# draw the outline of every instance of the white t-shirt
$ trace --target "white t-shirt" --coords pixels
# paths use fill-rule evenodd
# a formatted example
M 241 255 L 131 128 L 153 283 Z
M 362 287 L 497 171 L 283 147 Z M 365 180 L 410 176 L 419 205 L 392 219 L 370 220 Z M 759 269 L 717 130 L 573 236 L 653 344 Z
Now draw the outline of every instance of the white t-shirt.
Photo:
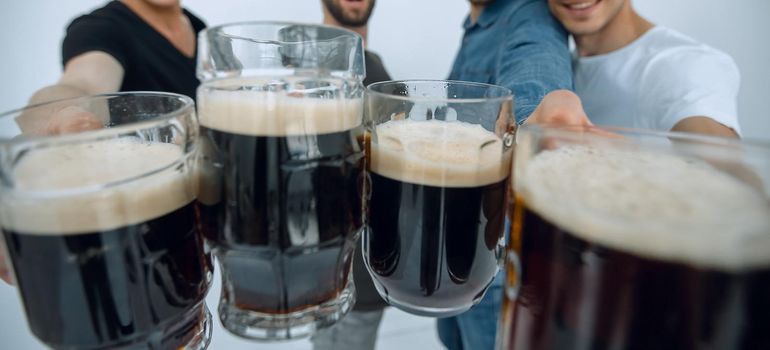
M 656 26 L 627 46 L 607 54 L 588 57 L 579 57 L 574 60 L 575 88 L 583 103 L 586 113 L 593 123 L 599 125 L 651 129 L 667 131 L 683 119 L 694 116 L 706 116 L 739 132 L 736 103 L 740 82 L 740 75 L 736 65 L 730 56 L 671 29 Z

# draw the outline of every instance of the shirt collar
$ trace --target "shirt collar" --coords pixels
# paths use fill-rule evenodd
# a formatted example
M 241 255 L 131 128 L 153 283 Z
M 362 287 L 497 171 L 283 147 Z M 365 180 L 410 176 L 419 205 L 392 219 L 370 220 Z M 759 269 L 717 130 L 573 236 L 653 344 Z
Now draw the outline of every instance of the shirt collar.
M 477 25 L 480 27 L 485 28 L 491 26 L 499 17 L 504 8 L 510 0 L 495 0 L 494 2 L 486 7 L 479 16 L 476 23 L 471 23 L 470 15 L 468 15 L 463 23 L 463 28 L 467 30 Z

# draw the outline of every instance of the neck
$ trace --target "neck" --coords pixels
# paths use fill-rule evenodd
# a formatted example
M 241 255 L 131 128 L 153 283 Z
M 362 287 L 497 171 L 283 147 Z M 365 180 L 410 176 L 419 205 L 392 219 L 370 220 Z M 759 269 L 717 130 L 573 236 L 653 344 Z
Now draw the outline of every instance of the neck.
M 157 6 L 142 0 L 119 0 L 140 17 L 154 27 L 161 29 L 177 30 L 181 27 L 187 26 L 185 20 L 180 2 L 167 6 Z
M 332 15 L 328 11 L 328 10 L 324 8 L 324 17 L 323 24 L 331 26 L 338 27 L 350 30 L 355 32 L 359 34 L 363 39 L 363 44 L 366 49 L 367 43 L 368 25 L 365 25 L 357 27 L 353 27 L 345 26 L 340 23 L 334 19 Z
M 476 22 L 486 6 L 486 4 L 481 4 L 471 3 L 470 16 L 471 23 L 476 23 Z
M 583 57 L 606 54 L 627 46 L 640 37 L 655 25 L 646 20 L 633 10 L 629 0 L 615 17 L 597 32 L 584 35 L 575 35 L 575 40 L 579 56 Z

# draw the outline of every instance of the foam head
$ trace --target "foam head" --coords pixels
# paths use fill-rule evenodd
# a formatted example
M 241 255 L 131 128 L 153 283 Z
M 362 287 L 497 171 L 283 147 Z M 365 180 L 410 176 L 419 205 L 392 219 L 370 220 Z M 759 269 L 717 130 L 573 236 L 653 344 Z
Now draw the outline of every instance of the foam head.
M 0 220 L 4 229 L 31 234 L 74 234 L 108 230 L 139 223 L 167 214 L 191 202 L 194 198 L 193 178 L 187 167 L 170 166 L 182 158 L 182 151 L 178 145 L 153 142 L 145 142 L 132 138 L 122 138 L 30 150 L 13 169 L 14 189 L 5 192 L 0 200 Z
M 597 244 L 654 259 L 729 270 L 742 269 L 760 265 L 770 265 L 770 204 L 761 192 L 702 161 L 684 158 L 672 155 L 639 151 L 598 149 L 586 146 L 569 146 L 541 152 L 527 162 L 522 171 L 516 173 L 516 195 L 524 200 L 526 206 L 551 222 L 583 239 Z
M 510 151 L 504 149 L 501 139 L 491 132 L 476 124 L 454 121 L 443 121 L 437 120 L 419 121 L 405 119 L 403 120 L 392 120 L 378 125 L 376 129 L 377 139 L 371 146 L 371 159 L 370 170 L 376 173 L 397 180 L 417 184 L 441 187 L 476 187 L 498 182 L 506 178 L 510 171 Z
M 284 86 L 271 92 L 269 87 L 277 83 L 269 80 L 224 79 L 207 83 L 201 86 L 198 93 L 198 105 L 200 124 L 205 127 L 230 133 L 254 136 L 287 136 L 324 134 L 349 130 L 361 125 L 363 99 L 359 98 L 348 98 L 343 96 L 342 87 L 328 85 L 326 98 L 306 96 L 307 89 L 294 93 L 285 90 Z M 300 85 L 289 78 L 287 85 Z

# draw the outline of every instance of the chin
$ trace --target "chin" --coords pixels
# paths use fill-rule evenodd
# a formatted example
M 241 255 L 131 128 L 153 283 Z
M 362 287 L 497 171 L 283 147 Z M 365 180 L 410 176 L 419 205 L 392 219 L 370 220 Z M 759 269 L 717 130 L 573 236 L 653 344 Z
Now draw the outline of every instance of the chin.
M 158 7 L 172 7 L 179 6 L 181 0 L 142 0 L 145 2 L 153 6 Z
M 600 31 L 600 26 L 590 23 L 574 23 L 562 22 L 567 30 L 570 34 L 578 36 L 595 34 Z

